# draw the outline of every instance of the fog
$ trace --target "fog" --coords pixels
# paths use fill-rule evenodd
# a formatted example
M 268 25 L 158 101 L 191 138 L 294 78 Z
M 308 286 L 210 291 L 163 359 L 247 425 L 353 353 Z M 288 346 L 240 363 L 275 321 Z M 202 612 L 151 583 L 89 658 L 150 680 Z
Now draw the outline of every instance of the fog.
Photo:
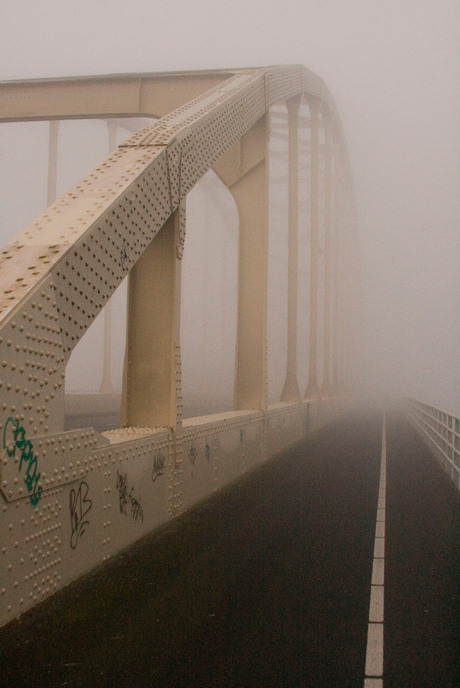
M 197 0 L 192 3 L 150 0 L 80 0 L 74 3 L 67 0 L 2 0 L 0 11 L 0 80 L 93 74 L 187 70 L 302 63 L 322 76 L 336 100 L 347 138 L 353 172 L 359 221 L 363 312 L 360 340 L 360 382 L 364 390 L 413 396 L 460 416 L 459 374 L 460 366 L 460 193 L 460 4 L 455 0 L 286 0 L 282 3 L 271 0 Z M 20 124 L 0 126 L 1 223 L 0 240 L 2 244 L 42 209 L 46 183 L 42 171 L 25 183 L 25 170 L 31 174 L 46 142 L 46 123 L 28 124 L 27 135 Z M 105 136 L 94 122 L 95 131 L 85 139 L 90 152 L 83 165 L 90 167 L 107 154 L 106 145 L 95 142 Z M 79 158 L 79 139 L 74 136 L 75 164 Z M 61 191 L 66 188 L 66 179 L 60 179 Z

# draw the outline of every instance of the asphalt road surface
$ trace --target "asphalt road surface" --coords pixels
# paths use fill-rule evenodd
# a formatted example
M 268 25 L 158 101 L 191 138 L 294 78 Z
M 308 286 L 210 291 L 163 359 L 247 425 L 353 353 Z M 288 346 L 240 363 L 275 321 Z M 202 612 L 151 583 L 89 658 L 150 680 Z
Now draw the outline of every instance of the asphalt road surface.
M 364 685 L 372 569 L 382 443 L 382 413 L 370 412 L 338 419 L 283 456 L 276 459 L 178 519 L 0 631 L 0 686 L 92 687 L 233 688 L 360 687 Z M 407 423 L 390 415 L 387 419 L 387 498 L 384 643 L 384 687 L 460 687 L 459 657 L 460 643 L 459 570 L 460 497 Z

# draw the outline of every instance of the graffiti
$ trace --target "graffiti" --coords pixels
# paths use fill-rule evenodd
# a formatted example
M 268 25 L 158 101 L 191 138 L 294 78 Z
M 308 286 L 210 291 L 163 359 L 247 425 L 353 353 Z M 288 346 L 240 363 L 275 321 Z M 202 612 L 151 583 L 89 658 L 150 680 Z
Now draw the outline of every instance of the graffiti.
M 121 474 L 117 470 L 117 478 L 116 487 L 119 493 L 119 504 L 120 512 L 126 516 L 127 516 L 127 509 L 128 503 L 131 507 L 131 517 L 137 522 L 139 518 L 143 523 L 144 517 L 144 513 L 142 503 L 133 495 L 134 487 L 132 487 L 128 494 L 128 488 L 127 473 Z
M 209 463 L 211 454 L 210 448 L 208 442 L 206 442 L 205 451 L 205 456 L 208 463 Z
M 77 492 L 72 488 L 70 492 L 70 508 L 71 530 L 71 535 L 70 544 L 72 549 L 75 549 L 78 543 L 79 538 L 84 534 L 86 528 L 89 524 L 89 520 L 85 518 L 92 507 L 92 500 L 88 499 L 89 487 L 86 481 L 82 481 L 79 486 Z
M 24 463 L 26 468 L 24 479 L 28 492 L 33 493 L 29 495 L 29 500 L 32 506 L 36 506 L 41 498 L 42 491 L 42 487 L 38 485 L 40 479 L 41 473 L 37 473 L 38 468 L 37 455 L 34 455 L 33 447 L 33 443 L 26 438 L 26 432 L 23 426 L 20 426 L 19 421 L 9 417 L 4 425 L 3 442 L 3 447 L 6 451 L 7 456 L 11 458 L 16 456 L 16 450 L 21 450 L 18 471 L 21 472 Z M 7 440 L 7 432 L 8 428 L 13 434 L 12 442 Z
M 127 250 L 127 244 L 125 238 L 123 241 L 122 247 L 120 250 L 120 258 L 121 266 L 124 267 L 126 261 L 128 260 L 129 256 Z
M 195 464 L 196 460 L 198 456 L 198 452 L 196 448 L 192 445 L 191 449 L 190 447 L 189 456 L 190 463 L 193 467 Z
M 120 513 L 126 514 L 126 509 L 128 501 L 127 475 L 126 472 L 124 475 L 117 472 L 117 478 L 116 487 L 119 492 L 119 503 Z
M 144 518 L 144 514 L 142 505 L 137 498 L 135 498 L 132 494 L 134 488 L 132 488 L 129 497 L 131 505 L 131 513 L 132 517 L 136 522 L 139 518 L 143 522 Z
M 165 466 L 165 455 L 163 451 L 157 448 L 154 453 L 153 462 L 153 466 L 151 476 L 152 482 L 155 482 L 157 478 L 164 474 Z

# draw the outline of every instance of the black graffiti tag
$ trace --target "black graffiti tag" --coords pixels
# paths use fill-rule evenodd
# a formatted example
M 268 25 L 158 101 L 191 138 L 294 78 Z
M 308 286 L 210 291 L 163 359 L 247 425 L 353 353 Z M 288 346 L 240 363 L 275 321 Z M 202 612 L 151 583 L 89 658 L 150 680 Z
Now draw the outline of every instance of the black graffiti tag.
M 131 516 L 136 522 L 139 518 L 143 523 L 144 517 L 144 513 L 141 501 L 133 495 L 134 487 L 132 487 L 128 494 L 128 484 L 127 473 L 121 474 L 117 470 L 117 478 L 116 487 L 119 493 L 119 504 L 120 512 L 127 516 L 127 508 L 128 502 L 131 506 Z
M 194 466 L 197 458 L 198 456 L 198 452 L 197 450 L 193 445 L 190 449 L 189 454 L 190 465 Z
M 131 505 L 131 513 L 132 517 L 136 522 L 139 518 L 143 522 L 144 518 L 144 514 L 142 505 L 138 499 L 134 497 L 133 492 L 133 488 L 131 488 L 129 498 Z
M 71 530 L 71 535 L 70 544 L 72 549 L 76 548 L 79 539 L 84 533 L 86 528 L 89 524 L 88 518 L 85 518 L 92 507 L 92 500 L 88 499 L 89 487 L 86 481 L 82 481 L 79 486 L 76 492 L 72 487 L 70 494 L 70 508 Z
M 164 452 L 160 450 L 156 450 L 154 454 L 153 461 L 153 466 L 151 476 L 152 482 L 156 481 L 158 477 L 162 476 L 164 474 L 165 466 L 165 457 Z
M 127 474 L 121 474 L 117 472 L 117 478 L 116 487 L 119 492 L 119 503 L 120 513 L 124 513 L 126 516 L 126 506 L 128 502 L 127 478 Z

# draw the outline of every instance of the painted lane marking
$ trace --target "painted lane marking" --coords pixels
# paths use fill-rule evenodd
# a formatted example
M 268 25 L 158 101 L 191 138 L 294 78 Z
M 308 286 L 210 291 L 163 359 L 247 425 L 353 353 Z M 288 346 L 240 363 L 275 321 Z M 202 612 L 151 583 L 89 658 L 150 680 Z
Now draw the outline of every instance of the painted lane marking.
M 386 510 L 386 420 L 384 412 L 382 426 L 382 443 L 380 473 L 375 535 L 369 613 L 365 671 L 364 688 L 383 688 L 384 650 L 384 590 L 385 568 L 385 532 Z
M 383 623 L 369 623 L 368 628 L 368 639 L 366 657 L 366 670 L 367 678 L 372 677 L 382 677 L 383 673 Z

